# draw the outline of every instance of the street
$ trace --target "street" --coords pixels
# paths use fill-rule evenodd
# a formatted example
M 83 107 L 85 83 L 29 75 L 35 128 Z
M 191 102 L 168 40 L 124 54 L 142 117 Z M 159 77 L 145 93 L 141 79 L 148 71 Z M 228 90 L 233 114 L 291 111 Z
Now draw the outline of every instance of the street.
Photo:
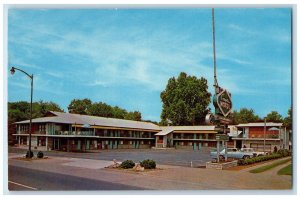
M 52 190 L 58 191 L 63 190 L 63 191 L 74 190 L 78 191 L 83 190 L 142 190 L 141 188 L 137 187 L 104 181 L 85 178 L 73 176 L 48 172 L 13 166 L 9 165 L 8 172 L 8 187 L 10 191 L 32 191 L 37 190 L 41 191 Z M 145 188 L 142 189 L 145 190 Z

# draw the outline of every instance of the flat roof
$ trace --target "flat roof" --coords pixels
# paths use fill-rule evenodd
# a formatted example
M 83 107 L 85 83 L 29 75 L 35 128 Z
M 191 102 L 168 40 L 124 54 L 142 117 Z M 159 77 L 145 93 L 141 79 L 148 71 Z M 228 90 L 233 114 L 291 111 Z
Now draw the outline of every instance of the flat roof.
M 263 122 L 259 123 L 249 123 L 235 125 L 238 127 L 264 127 L 265 123 Z M 268 127 L 279 127 L 283 126 L 283 123 L 279 123 L 267 122 L 266 125 Z

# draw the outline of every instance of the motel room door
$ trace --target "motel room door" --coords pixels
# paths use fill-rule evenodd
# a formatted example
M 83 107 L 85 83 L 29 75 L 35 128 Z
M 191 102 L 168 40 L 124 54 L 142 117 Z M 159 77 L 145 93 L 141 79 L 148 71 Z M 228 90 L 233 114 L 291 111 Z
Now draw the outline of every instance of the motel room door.
M 60 139 L 58 139 L 54 138 L 53 143 L 53 150 L 60 150 Z

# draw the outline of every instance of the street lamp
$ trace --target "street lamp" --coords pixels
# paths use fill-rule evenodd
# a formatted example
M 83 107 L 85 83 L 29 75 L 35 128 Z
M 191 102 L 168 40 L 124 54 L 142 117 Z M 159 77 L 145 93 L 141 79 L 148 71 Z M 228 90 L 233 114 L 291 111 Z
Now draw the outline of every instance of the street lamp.
M 31 158 L 31 142 L 32 126 L 32 106 L 33 90 L 33 75 L 34 74 L 30 75 L 26 72 L 21 69 L 15 68 L 17 67 L 12 67 L 10 71 L 12 75 L 14 74 L 16 70 L 18 70 L 22 72 L 26 75 L 31 79 L 31 92 L 30 107 L 30 118 L 29 133 L 29 153 L 27 157 L 30 158 Z

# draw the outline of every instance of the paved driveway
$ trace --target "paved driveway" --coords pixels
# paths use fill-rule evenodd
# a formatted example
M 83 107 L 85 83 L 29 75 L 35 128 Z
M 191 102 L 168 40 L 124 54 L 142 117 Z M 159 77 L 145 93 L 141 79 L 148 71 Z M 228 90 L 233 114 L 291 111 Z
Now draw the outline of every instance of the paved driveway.
M 202 151 L 184 150 L 172 150 L 138 149 L 122 149 L 118 150 L 103 150 L 98 152 L 82 153 L 66 152 L 52 151 L 48 151 L 44 152 L 46 156 L 70 157 L 77 158 L 91 159 L 100 160 L 107 160 L 112 161 L 114 158 L 118 161 L 123 161 L 128 159 L 137 162 L 141 161 L 145 159 L 151 159 L 156 160 L 157 164 L 170 165 L 180 166 L 191 167 L 191 161 L 193 167 L 198 167 L 203 165 L 210 160 L 209 150 Z M 9 148 L 9 153 L 24 153 L 25 155 L 26 150 L 24 149 L 13 148 Z M 35 154 L 38 152 L 34 152 Z

